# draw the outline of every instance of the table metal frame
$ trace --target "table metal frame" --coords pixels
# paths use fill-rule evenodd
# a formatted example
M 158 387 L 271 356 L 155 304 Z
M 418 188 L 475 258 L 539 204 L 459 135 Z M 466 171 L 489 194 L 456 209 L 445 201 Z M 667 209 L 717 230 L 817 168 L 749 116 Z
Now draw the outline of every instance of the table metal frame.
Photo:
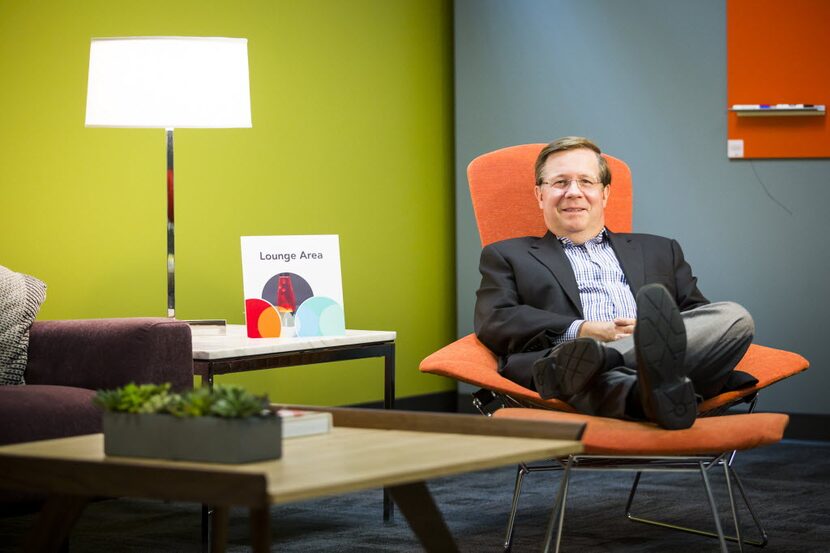
M 193 359 L 193 372 L 202 378 L 202 384 L 213 388 L 215 376 L 270 369 L 369 358 L 384 357 L 384 409 L 394 409 L 395 397 L 395 340 L 363 343 L 317 348 L 307 348 L 294 351 L 269 353 L 212 359 Z M 213 510 L 209 505 L 202 505 L 202 551 L 209 551 L 212 538 L 211 534 Z M 394 513 L 394 503 L 389 489 L 384 487 L 383 498 L 383 521 L 391 521 Z
M 395 340 L 390 341 L 354 344 L 321 348 L 310 348 L 293 351 L 240 356 L 214 359 L 193 359 L 194 374 L 200 376 L 204 385 L 213 386 L 215 376 L 220 375 L 312 364 L 379 357 L 384 357 L 384 409 L 393 409 L 395 400 Z

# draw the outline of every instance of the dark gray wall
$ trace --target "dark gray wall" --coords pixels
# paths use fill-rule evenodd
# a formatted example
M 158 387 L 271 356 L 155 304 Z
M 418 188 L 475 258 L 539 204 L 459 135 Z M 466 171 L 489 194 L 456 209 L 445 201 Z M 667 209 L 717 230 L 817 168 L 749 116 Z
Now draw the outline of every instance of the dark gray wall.
M 810 360 L 813 368 L 764 392 L 760 408 L 798 413 L 830 413 L 830 331 L 827 289 L 830 261 L 825 214 L 830 201 L 829 160 L 797 160 L 729 161 L 726 157 L 726 52 L 724 0 L 511 0 L 455 0 L 458 319 L 459 336 L 471 332 L 480 247 L 466 184 L 466 165 L 477 155 L 501 147 L 528 142 L 546 142 L 563 135 L 591 136 L 606 152 L 626 160 L 632 169 L 635 189 L 634 230 L 678 238 L 699 280 L 700 289 L 713 301 L 730 299 L 744 304 L 756 317 L 757 343 L 799 352 Z

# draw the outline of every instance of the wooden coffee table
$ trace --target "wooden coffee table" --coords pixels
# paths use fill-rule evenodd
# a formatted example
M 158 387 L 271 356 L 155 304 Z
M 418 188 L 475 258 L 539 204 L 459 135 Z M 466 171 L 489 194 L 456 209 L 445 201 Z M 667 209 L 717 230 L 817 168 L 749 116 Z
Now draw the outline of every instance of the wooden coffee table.
M 102 434 L 0 446 L 0 488 L 45 492 L 49 497 L 25 543 L 26 551 L 59 551 L 76 521 L 92 497 L 133 497 L 212 504 L 214 508 L 212 551 L 224 551 L 231 505 L 250 508 L 253 551 L 266 552 L 270 548 L 269 506 L 385 486 L 427 551 L 457 552 L 455 543 L 424 482 L 428 479 L 581 452 L 581 424 L 491 419 L 469 415 L 449 415 L 358 409 L 330 409 L 334 414 L 335 427 L 327 434 L 285 440 L 281 460 L 239 465 L 209 464 L 104 456 Z

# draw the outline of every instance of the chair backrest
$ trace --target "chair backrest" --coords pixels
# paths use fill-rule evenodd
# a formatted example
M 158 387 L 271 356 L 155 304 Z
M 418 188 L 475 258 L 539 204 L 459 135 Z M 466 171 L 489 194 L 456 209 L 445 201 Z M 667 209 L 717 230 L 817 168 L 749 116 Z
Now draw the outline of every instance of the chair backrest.
M 522 236 L 541 236 L 547 231 L 533 192 L 535 184 L 534 169 L 535 159 L 546 144 L 528 144 L 504 148 L 479 156 L 470 163 L 467 170 L 472 202 L 482 244 L 486 245 L 501 240 Z M 606 225 L 610 230 L 618 232 L 630 232 L 632 225 L 632 186 L 630 169 L 624 162 L 614 157 L 603 154 L 607 161 L 612 174 L 611 194 L 606 210 Z

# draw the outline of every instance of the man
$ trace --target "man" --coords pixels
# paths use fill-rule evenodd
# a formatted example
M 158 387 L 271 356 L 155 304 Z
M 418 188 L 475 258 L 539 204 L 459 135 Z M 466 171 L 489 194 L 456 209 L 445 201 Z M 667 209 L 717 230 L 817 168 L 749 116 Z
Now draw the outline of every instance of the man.
M 482 276 L 475 309 L 475 330 L 480 341 L 501 357 L 501 374 L 521 385 L 539 392 L 543 398 L 559 397 L 583 413 L 636 420 L 648 419 L 668 429 L 689 428 L 695 421 L 698 400 L 753 383 L 752 376 L 732 371 L 751 343 L 754 331 L 753 319 L 745 309 L 732 302 L 711 303 L 703 296 L 676 240 L 645 234 L 617 234 L 605 228 L 604 210 L 611 192 L 611 174 L 599 148 L 585 137 L 564 137 L 546 146 L 537 157 L 535 194 L 548 231 L 543 237 L 523 237 L 490 244 L 481 253 L 480 271 Z

